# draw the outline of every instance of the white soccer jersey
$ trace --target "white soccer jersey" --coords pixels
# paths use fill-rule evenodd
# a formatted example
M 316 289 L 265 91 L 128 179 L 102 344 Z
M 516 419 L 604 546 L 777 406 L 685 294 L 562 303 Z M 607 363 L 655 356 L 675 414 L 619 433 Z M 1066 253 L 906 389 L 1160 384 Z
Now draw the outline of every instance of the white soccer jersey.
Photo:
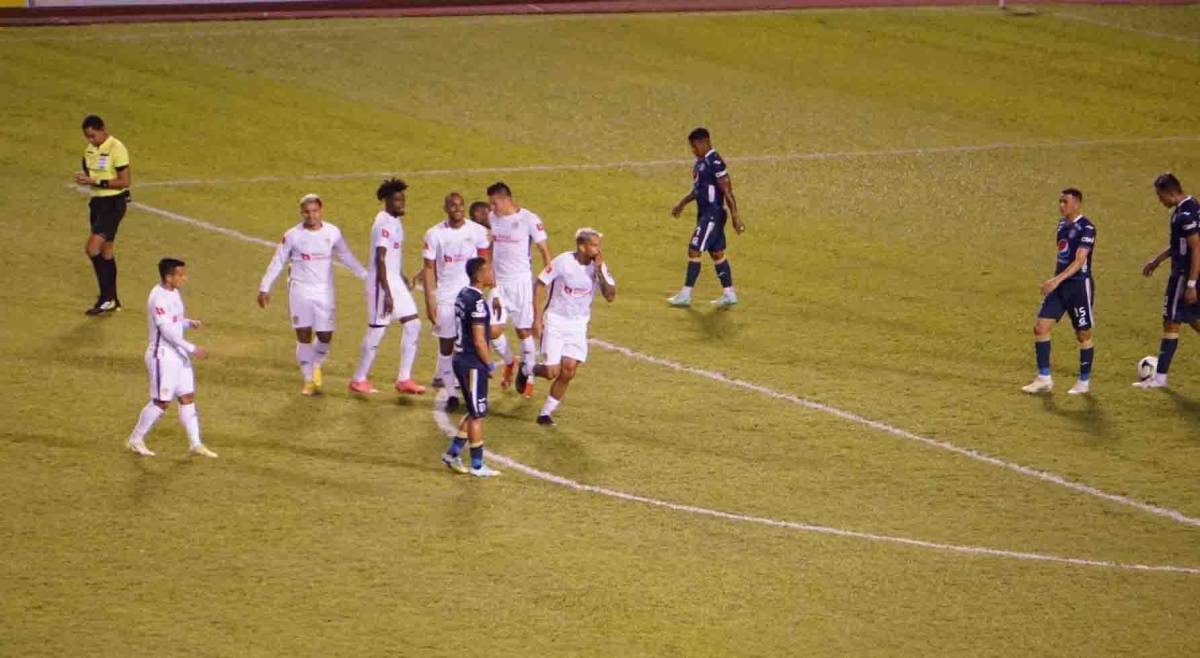
M 301 222 L 285 233 L 260 284 L 260 292 L 269 292 L 272 285 L 286 265 L 290 263 L 289 283 L 309 288 L 333 290 L 333 260 L 334 254 L 360 278 L 365 278 L 367 271 L 357 260 L 347 245 L 339 228 L 329 222 L 323 222 L 320 228 L 313 230 L 306 229 Z
M 541 272 L 538 279 L 549 288 L 549 300 L 546 307 L 547 324 L 556 323 L 578 327 L 587 325 L 590 320 L 591 305 L 599 286 L 596 280 L 596 268 L 594 262 L 582 266 L 576 258 L 576 252 L 565 252 L 554 258 L 548 267 Z M 610 285 L 616 285 L 606 265 L 602 267 L 601 274 Z
M 547 234 L 541 219 L 531 211 L 522 208 L 512 215 L 498 216 L 492 213 L 490 220 L 494 243 L 493 252 L 493 262 L 497 279 L 504 280 L 523 278 L 528 280 L 532 278 L 531 260 L 531 244 L 547 241 Z
M 402 256 L 404 236 L 404 229 L 400 217 L 394 217 L 385 211 L 380 211 L 375 218 L 371 232 L 370 249 L 368 256 L 368 282 L 374 282 L 377 276 L 376 253 L 377 249 L 382 247 L 386 250 L 384 260 L 385 268 L 390 288 L 394 289 L 397 284 L 402 285 Z
M 448 221 L 444 221 L 429 229 L 425 235 L 422 257 L 435 262 L 436 284 L 436 292 L 439 305 L 453 304 L 459 292 L 470 283 L 466 271 L 466 262 L 479 255 L 479 251 L 489 249 L 488 230 L 472 221 L 465 221 L 463 225 L 457 228 L 452 228 Z
M 158 357 L 173 354 L 186 363 L 190 360 L 189 356 L 197 348 L 185 339 L 184 330 L 191 327 L 191 321 L 187 318 L 179 290 L 168 290 L 160 284 L 150 290 L 147 302 L 148 336 L 149 342 L 146 354 Z

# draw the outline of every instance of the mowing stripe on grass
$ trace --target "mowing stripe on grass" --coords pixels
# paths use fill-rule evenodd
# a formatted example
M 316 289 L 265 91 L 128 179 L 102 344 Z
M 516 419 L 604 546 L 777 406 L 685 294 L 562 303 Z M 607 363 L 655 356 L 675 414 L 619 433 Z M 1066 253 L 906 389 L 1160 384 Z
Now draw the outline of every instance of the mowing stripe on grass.
M 738 522 L 874 542 L 896 544 L 955 553 L 1072 565 L 1137 571 L 1160 572 L 1200 575 L 1200 568 L 1171 565 L 1153 565 L 1107 561 L 1022 551 L 1014 551 L 981 546 L 952 544 L 831 527 L 728 512 L 662 500 L 598 486 L 586 484 L 534 468 L 499 453 L 489 452 L 489 459 L 528 476 L 584 493 L 590 493 L 690 514 Z M 434 419 L 440 430 L 450 438 L 458 432 L 443 407 L 448 394 L 443 388 L 436 398 L 432 411 Z
M 589 341 L 598 347 L 623 354 L 628 357 L 748 390 L 888 433 L 896 437 L 919 442 L 927 446 L 949 451 L 964 457 L 1057 485 L 1084 494 L 1143 511 L 1164 518 L 1200 528 L 1200 518 L 1188 516 L 1176 510 L 1147 503 L 1071 480 L 1058 474 L 1006 461 L 969 448 L 964 448 L 947 441 L 927 437 L 829 405 L 785 393 L 754 383 L 642 353 L 598 339 L 593 338 Z M 147 211 L 162 217 L 255 244 L 273 247 L 275 243 L 207 222 L 139 202 L 129 204 L 135 209 Z
M 1200 43 L 1200 37 L 1193 37 L 1184 35 L 1147 30 L 1099 20 L 1081 15 L 1063 12 L 1054 12 L 1047 15 L 1060 19 L 1086 23 L 1107 28 L 1139 34 L 1157 39 L 1166 39 L 1189 43 Z
M 485 174 L 490 173 L 525 173 L 670 167 L 691 165 L 695 159 L 671 158 L 652 160 L 632 160 L 597 163 L 568 163 L 412 170 L 404 172 L 394 171 L 382 171 L 237 178 L 179 179 L 137 183 L 136 188 L 151 188 L 308 181 L 331 181 L 386 177 L 401 174 L 407 177 Z M 998 143 L 974 145 L 957 145 L 877 150 L 821 151 L 737 156 L 725 159 L 733 163 L 809 161 L 888 157 L 917 157 L 926 155 L 983 153 L 1000 151 L 1133 145 L 1186 142 L 1200 142 L 1200 134 L 1156 137 L 1083 139 L 1022 143 Z

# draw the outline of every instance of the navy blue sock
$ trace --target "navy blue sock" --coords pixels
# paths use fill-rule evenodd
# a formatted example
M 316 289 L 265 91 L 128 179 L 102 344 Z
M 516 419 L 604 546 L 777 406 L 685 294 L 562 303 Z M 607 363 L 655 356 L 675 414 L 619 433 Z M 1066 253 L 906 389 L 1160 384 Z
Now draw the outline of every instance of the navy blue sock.
M 717 275 L 723 288 L 729 288 L 733 286 L 733 283 L 731 267 L 728 261 L 724 260 L 714 265 Z
M 695 261 L 689 261 L 687 265 L 687 269 L 685 281 L 685 287 L 694 287 L 701 270 L 701 266 L 699 262 Z
M 452 441 L 447 451 L 452 457 L 456 457 L 460 455 L 464 446 L 467 441 L 467 437 L 455 437 Z
M 1050 376 L 1050 365 L 1051 345 L 1051 341 L 1035 341 L 1035 346 L 1036 358 L 1039 375 L 1046 376 Z
M 471 467 L 475 469 L 481 468 L 483 464 L 484 447 L 481 445 L 479 446 L 474 446 L 470 447 L 470 451 Z
M 1178 338 L 1164 338 L 1161 340 L 1156 373 L 1164 375 L 1168 374 L 1170 364 L 1178 345 Z
M 1093 363 L 1094 355 L 1094 347 L 1080 349 L 1080 366 L 1079 379 L 1082 381 L 1089 381 Z

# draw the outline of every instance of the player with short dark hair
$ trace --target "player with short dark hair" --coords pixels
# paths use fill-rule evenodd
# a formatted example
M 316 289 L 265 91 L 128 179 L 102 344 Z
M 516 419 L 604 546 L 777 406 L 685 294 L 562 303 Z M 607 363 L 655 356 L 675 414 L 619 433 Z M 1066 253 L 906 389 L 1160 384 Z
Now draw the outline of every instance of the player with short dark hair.
M 723 288 L 723 295 L 712 302 L 719 307 L 731 307 L 739 301 L 734 289 L 731 268 L 725 256 L 726 243 L 724 229 L 727 216 L 726 205 L 736 233 L 740 235 L 745 231 L 745 225 L 740 219 L 731 181 L 724 161 L 712 146 L 710 133 L 703 127 L 692 130 L 687 139 L 696 160 L 693 167 L 693 190 L 671 209 L 671 215 L 678 217 L 689 203 L 695 201 L 697 205 L 697 225 L 689 242 L 687 270 L 684 287 L 667 301 L 671 306 L 686 307 L 691 305 L 691 294 L 701 269 L 701 254 L 707 251 L 714 262 L 714 268 Z
M 1041 290 L 1043 300 L 1034 326 L 1035 350 L 1038 374 L 1033 382 L 1023 387 L 1023 391 L 1030 393 L 1049 392 L 1054 387 L 1050 369 L 1051 341 L 1050 333 L 1052 325 L 1068 314 L 1080 345 L 1080 368 L 1078 380 L 1068 393 L 1074 395 L 1087 394 L 1090 389 L 1090 377 L 1094 356 L 1094 345 L 1092 340 L 1094 289 L 1091 266 L 1096 237 L 1096 227 L 1081 212 L 1083 193 L 1076 188 L 1066 188 L 1061 191 L 1059 199 L 1060 218 L 1056 230 L 1057 259 L 1055 276 L 1042 283 Z
M 1178 178 L 1169 172 L 1156 177 L 1154 188 L 1159 201 L 1163 206 L 1171 209 L 1168 246 L 1143 266 L 1142 274 L 1149 278 L 1161 263 L 1169 259 L 1171 264 L 1163 306 L 1163 331 L 1155 374 L 1144 381 L 1135 382 L 1133 386 L 1145 389 L 1166 387 L 1170 365 L 1177 348 L 1181 325 L 1185 323 L 1200 333 L 1200 308 L 1197 304 L 1197 280 L 1200 275 L 1200 205 L 1195 198 L 1185 193 Z
M 117 267 L 115 262 L 114 245 L 119 225 L 125 214 L 129 198 L 131 176 L 128 150 L 121 141 L 109 134 L 102 118 L 89 114 L 82 122 L 81 128 L 88 144 L 82 158 L 82 170 L 74 175 L 75 183 L 90 188 L 89 212 L 90 233 L 84 250 L 92 263 L 100 292 L 95 303 L 86 313 L 93 316 L 119 310 L 121 306 L 117 292 Z
M 453 370 L 464 398 L 466 413 L 459 426 L 457 435 L 452 439 L 441 461 L 457 473 L 468 473 L 477 477 L 490 477 L 501 475 L 483 462 L 484 452 L 483 421 L 488 412 L 488 380 L 492 370 L 488 341 L 490 330 L 490 312 L 483 290 L 495 284 L 495 276 L 491 264 L 485 257 L 474 257 L 467 261 L 466 270 L 470 283 L 459 292 L 455 302 L 455 315 L 457 330 L 454 349 Z M 469 441 L 471 466 L 464 466 L 460 454 Z

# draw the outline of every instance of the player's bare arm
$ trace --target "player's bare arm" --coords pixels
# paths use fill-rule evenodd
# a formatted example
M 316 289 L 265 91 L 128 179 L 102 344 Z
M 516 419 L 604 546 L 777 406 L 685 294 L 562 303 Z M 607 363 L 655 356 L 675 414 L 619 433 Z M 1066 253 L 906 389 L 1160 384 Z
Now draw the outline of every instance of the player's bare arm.
M 534 280 L 534 303 L 533 307 L 534 315 L 534 320 L 532 329 L 533 337 L 538 341 L 542 340 L 543 320 L 544 309 L 546 304 L 547 286 L 539 279 Z
M 437 324 L 436 278 L 435 263 L 432 259 L 424 259 L 423 276 L 423 283 L 424 297 L 426 305 L 427 317 L 432 324 Z
M 741 220 L 739 214 L 731 180 L 729 176 L 727 175 L 717 179 L 717 184 L 724 196 L 725 202 L 729 210 L 733 226 L 737 234 L 741 234 L 745 232 L 745 225 Z
M 1086 265 L 1088 257 L 1090 253 L 1090 249 L 1082 247 L 1076 250 L 1075 258 L 1069 266 L 1056 276 L 1043 282 L 1041 289 L 1042 296 L 1048 295 L 1056 289 L 1065 281 L 1082 269 Z
M 602 252 L 598 252 L 594 258 L 595 270 L 595 277 L 601 293 L 607 302 L 611 302 L 615 299 L 616 293 L 616 286 L 610 283 L 604 274 L 605 263 Z
M 485 364 L 491 364 L 490 349 L 490 338 L 486 333 L 483 322 L 476 322 L 471 324 L 472 339 L 477 353 Z
M 671 211 L 672 216 L 679 217 L 683 210 L 691 203 L 695 200 L 695 196 L 694 192 L 690 192 L 674 206 Z
M 543 269 L 549 266 L 552 259 L 548 246 L 548 242 L 544 240 L 535 244 L 541 254 Z
M 1161 263 L 1170 258 L 1171 254 L 1171 249 L 1167 248 L 1153 258 L 1144 265 L 1142 271 L 1143 276 L 1148 277 L 1152 275 L 1153 273 Z
M 387 251 L 386 247 L 376 247 L 374 256 L 376 269 L 376 284 L 382 289 L 384 296 L 384 313 L 390 315 L 393 311 L 393 299 L 388 280 L 386 266 L 386 257 Z
M 1189 266 L 1187 280 L 1187 287 L 1184 294 L 1184 300 L 1186 304 L 1191 305 L 1195 304 L 1198 298 L 1196 286 L 1197 286 L 1197 279 L 1200 274 L 1200 235 L 1196 234 L 1192 234 L 1186 238 L 1189 251 Z

